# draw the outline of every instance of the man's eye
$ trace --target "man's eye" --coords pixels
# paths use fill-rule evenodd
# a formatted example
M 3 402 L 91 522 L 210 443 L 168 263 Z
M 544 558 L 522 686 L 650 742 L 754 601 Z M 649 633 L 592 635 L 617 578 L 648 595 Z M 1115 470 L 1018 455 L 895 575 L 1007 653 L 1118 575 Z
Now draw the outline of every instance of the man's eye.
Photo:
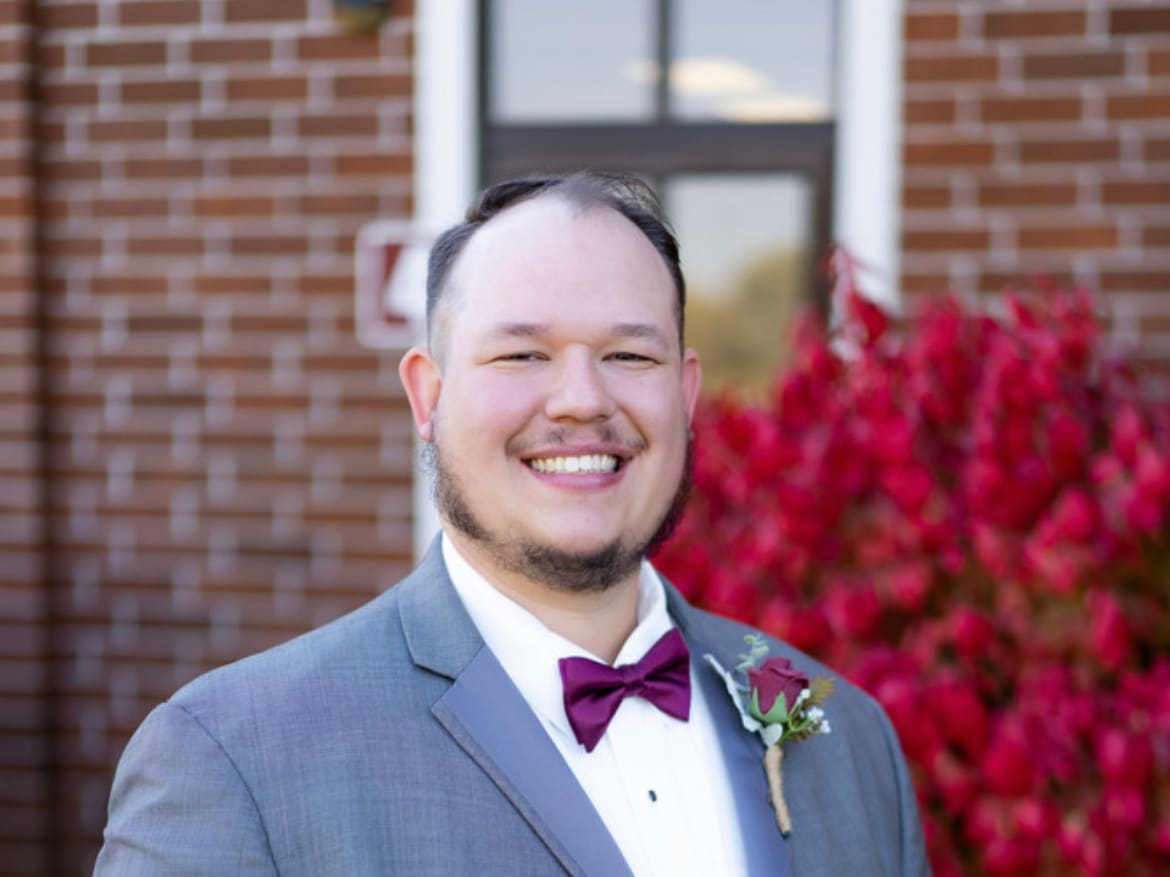
M 539 353 L 530 351 L 515 352 L 503 354 L 497 357 L 497 361 L 510 362 L 528 362 L 537 361 L 542 358 Z
M 610 359 L 621 362 L 640 363 L 649 363 L 655 361 L 651 358 L 641 354 L 625 351 L 610 354 Z

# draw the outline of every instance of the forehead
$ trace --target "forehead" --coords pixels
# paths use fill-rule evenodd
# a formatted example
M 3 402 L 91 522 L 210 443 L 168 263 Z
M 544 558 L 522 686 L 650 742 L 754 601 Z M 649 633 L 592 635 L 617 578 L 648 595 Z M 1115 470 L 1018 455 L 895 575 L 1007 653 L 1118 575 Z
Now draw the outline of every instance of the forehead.
M 618 323 L 637 319 L 674 324 L 676 294 L 672 279 L 662 257 L 637 226 L 616 211 L 604 206 L 579 207 L 555 196 L 543 196 L 513 207 L 486 223 L 468 242 L 450 276 L 454 325 L 477 326 L 500 320 L 529 320 L 542 323 L 557 319 L 582 320 L 604 318 Z

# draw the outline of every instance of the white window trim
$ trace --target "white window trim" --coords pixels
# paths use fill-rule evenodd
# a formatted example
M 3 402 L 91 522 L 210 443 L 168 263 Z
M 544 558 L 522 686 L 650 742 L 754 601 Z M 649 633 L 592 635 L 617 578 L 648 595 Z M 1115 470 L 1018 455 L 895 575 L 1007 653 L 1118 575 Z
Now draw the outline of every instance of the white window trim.
M 840 0 L 833 237 L 869 269 L 864 276 L 865 291 L 874 299 L 895 307 L 899 304 L 899 259 L 901 170 L 902 36 L 904 0 Z M 476 78 L 479 73 L 476 0 L 429 0 L 416 4 L 414 184 L 416 226 L 426 229 L 440 229 L 457 222 L 476 192 L 478 133 L 476 113 Z M 429 474 L 416 463 L 414 477 L 415 553 L 421 555 L 439 527 L 431 497 Z M 423 278 L 415 278 L 414 286 L 421 290 Z
M 903 0 L 842 0 L 838 44 L 838 72 L 833 219 L 833 235 L 867 270 L 862 277 L 865 293 L 875 300 L 896 308 L 900 303 L 900 212 L 903 64 Z

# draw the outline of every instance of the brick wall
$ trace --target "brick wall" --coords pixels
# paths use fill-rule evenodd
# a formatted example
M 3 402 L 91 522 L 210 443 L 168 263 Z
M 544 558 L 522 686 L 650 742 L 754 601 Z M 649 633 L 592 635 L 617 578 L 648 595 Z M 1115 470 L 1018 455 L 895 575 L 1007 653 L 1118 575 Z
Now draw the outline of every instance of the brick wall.
M 40 423 L 36 281 L 34 156 L 29 147 L 33 118 L 29 11 L 23 2 L 0 2 L 0 367 L 0 871 L 10 867 L 14 873 L 39 873 L 44 869 L 50 778 L 45 732 L 50 715 L 48 703 L 41 695 L 49 683 L 47 605 L 43 589 L 41 466 Z
M 912 292 L 949 287 L 967 293 L 990 293 L 1042 274 L 1062 283 L 1076 282 L 1103 293 L 1121 339 L 1139 343 L 1142 355 L 1170 360 L 1170 60 L 1170 3 L 1129 0 L 906 0 L 903 287 Z
M 411 425 L 396 373 L 397 353 L 376 354 L 357 346 L 352 333 L 353 239 L 360 224 L 377 217 L 408 217 L 411 210 L 412 22 L 410 4 L 395 0 L 395 16 L 374 36 L 347 35 L 333 20 L 330 0 L 139 0 L 67 2 L 36 2 L 40 126 L 28 131 L 26 4 L 0 2 L 0 62 L 6 65 L 0 104 L 0 342 L 0 552 L 0 706 L 0 873 L 88 873 L 99 840 L 112 765 L 147 710 L 202 670 L 268 646 L 357 606 L 401 576 L 411 564 Z M 36 338 L 44 339 L 50 441 L 44 444 L 50 478 L 38 479 Z M 47 484 L 51 568 L 45 585 L 39 563 L 38 484 Z M 29 155 L 39 155 L 40 252 L 30 246 Z M 44 330 L 36 334 L 32 272 L 38 264 Z

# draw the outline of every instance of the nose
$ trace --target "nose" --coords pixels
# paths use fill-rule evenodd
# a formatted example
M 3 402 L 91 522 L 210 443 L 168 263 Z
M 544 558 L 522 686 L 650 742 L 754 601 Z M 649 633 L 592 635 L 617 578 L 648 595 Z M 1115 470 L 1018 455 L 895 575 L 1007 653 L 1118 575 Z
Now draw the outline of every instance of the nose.
M 596 361 L 591 352 L 584 350 L 567 350 L 561 358 L 555 373 L 554 381 L 547 398 L 545 408 L 546 416 L 553 420 L 569 419 L 584 422 L 606 419 L 614 413 L 616 406 L 607 386 L 601 365 Z

